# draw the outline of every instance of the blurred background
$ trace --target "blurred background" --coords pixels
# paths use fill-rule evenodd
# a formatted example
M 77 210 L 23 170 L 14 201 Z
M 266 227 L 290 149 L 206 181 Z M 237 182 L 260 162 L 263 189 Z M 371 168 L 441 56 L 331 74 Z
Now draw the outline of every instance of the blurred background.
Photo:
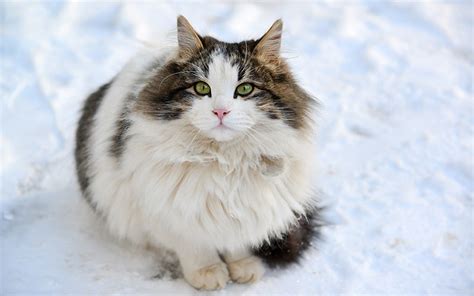
M 158 254 L 116 242 L 93 219 L 81 200 L 75 177 L 72 153 L 77 119 L 85 96 L 113 77 L 144 43 L 173 44 L 177 14 L 186 16 L 199 33 L 230 42 L 260 37 L 278 17 L 284 20 L 283 51 L 301 85 L 321 101 L 317 135 L 318 176 L 314 180 L 321 192 L 322 203 L 328 207 L 326 217 L 332 224 L 324 229 L 324 240 L 311 251 L 301 265 L 288 270 L 270 271 L 262 281 L 252 286 L 230 285 L 224 293 L 271 294 L 329 294 L 352 293 L 385 294 L 474 294 L 474 266 L 473 193 L 474 189 L 473 2 L 454 1 L 320 1 L 264 2 L 98 1 L 1 1 L 0 38 L 0 128 L 1 178 L 0 221 L 2 294 L 27 293 L 193 293 L 180 276 L 174 257 L 168 253 Z

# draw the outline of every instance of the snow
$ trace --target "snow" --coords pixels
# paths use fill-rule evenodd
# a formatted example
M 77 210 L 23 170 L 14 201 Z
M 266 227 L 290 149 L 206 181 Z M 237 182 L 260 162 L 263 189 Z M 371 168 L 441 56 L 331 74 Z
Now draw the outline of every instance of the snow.
M 259 37 L 279 16 L 284 20 L 284 52 L 302 85 L 322 101 L 318 134 L 319 175 L 316 179 L 330 225 L 323 230 L 324 241 L 309 253 L 302 265 L 286 270 L 269 271 L 261 282 L 251 285 L 231 284 L 219 294 L 439 294 L 474 295 L 474 259 L 473 200 L 474 196 L 473 5 L 470 1 L 418 2 L 367 1 L 363 2 L 230 3 L 140 2 L 17 2 L 1 2 L 0 58 L 1 122 L 0 144 L 1 162 L 1 294 L 66 293 L 181 293 L 190 294 L 195 292 L 180 276 L 173 255 L 139 249 L 111 238 L 81 199 L 74 173 L 73 151 L 75 127 L 81 105 L 86 95 L 113 77 L 144 41 L 162 44 L 171 41 L 177 14 L 184 14 L 198 30 L 228 41 Z

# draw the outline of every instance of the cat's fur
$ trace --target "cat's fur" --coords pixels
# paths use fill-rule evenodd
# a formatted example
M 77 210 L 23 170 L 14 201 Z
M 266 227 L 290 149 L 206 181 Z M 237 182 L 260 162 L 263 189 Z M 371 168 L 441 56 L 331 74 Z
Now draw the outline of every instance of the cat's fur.
M 115 78 L 90 96 L 86 102 L 77 132 L 76 158 L 78 178 L 85 198 L 102 217 L 112 233 L 139 245 L 163 246 L 176 252 L 187 281 L 196 288 L 209 289 L 223 288 L 229 279 L 239 282 L 257 281 L 264 272 L 262 261 L 251 252 L 276 262 L 288 263 L 295 260 L 308 245 L 313 229 L 310 220 L 317 212 L 310 182 L 313 151 L 311 117 L 315 102 L 295 81 L 280 53 L 282 22 L 278 20 L 262 38 L 238 43 L 224 43 L 213 38 L 199 36 L 184 17 L 178 17 L 178 48 L 165 52 L 146 51 L 130 61 Z M 245 97 L 238 96 L 235 91 L 238 84 L 249 81 L 256 87 L 253 93 Z M 198 81 L 206 81 L 211 88 L 210 96 L 198 96 L 192 86 Z M 221 121 L 230 128 L 217 127 L 219 120 L 213 112 L 213 108 L 225 108 L 231 112 Z

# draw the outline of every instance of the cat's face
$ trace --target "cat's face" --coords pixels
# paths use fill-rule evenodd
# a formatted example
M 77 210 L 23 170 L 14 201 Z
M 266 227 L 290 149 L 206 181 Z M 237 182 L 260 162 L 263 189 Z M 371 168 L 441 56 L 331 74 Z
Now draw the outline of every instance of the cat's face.
M 258 123 L 263 121 L 267 118 L 262 110 L 256 104 L 262 104 L 265 97 L 271 95 L 263 88 L 264 82 L 258 77 L 252 76 L 250 72 L 254 65 L 237 50 L 233 50 L 227 46 L 219 47 L 216 43 L 217 47 L 207 53 L 206 61 L 201 60 L 197 63 L 205 66 L 201 67 L 193 67 L 197 74 L 195 77 L 197 81 L 187 90 L 193 95 L 192 104 L 184 116 L 202 133 L 218 141 L 226 141 L 247 133 Z
M 192 125 L 200 134 L 217 141 L 227 141 L 247 135 L 255 137 L 259 135 L 259 129 L 268 127 L 277 122 L 290 129 L 297 129 L 303 127 L 310 107 L 310 97 L 297 86 L 286 65 L 279 55 L 282 23 L 278 20 L 263 37 L 256 41 L 252 40 L 236 43 L 223 43 L 211 37 L 200 37 L 183 17 L 179 17 L 178 25 L 179 54 L 177 58 L 169 62 L 156 74 L 142 91 L 139 97 L 139 106 L 141 111 L 159 120 L 179 120 L 185 125 Z

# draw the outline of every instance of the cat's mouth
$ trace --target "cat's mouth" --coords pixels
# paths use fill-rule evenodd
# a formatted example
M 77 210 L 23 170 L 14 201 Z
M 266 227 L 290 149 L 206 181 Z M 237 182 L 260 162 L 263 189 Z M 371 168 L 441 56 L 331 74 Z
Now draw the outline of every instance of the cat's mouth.
M 221 122 L 222 123 L 220 123 L 215 127 L 214 128 L 214 129 L 221 130 L 225 129 L 234 130 L 234 129 L 225 124 Z
M 237 131 L 235 129 L 224 123 L 219 123 L 219 124 L 215 126 L 215 127 L 208 131 L 208 136 L 218 141 L 228 141 L 234 138 L 236 134 Z

